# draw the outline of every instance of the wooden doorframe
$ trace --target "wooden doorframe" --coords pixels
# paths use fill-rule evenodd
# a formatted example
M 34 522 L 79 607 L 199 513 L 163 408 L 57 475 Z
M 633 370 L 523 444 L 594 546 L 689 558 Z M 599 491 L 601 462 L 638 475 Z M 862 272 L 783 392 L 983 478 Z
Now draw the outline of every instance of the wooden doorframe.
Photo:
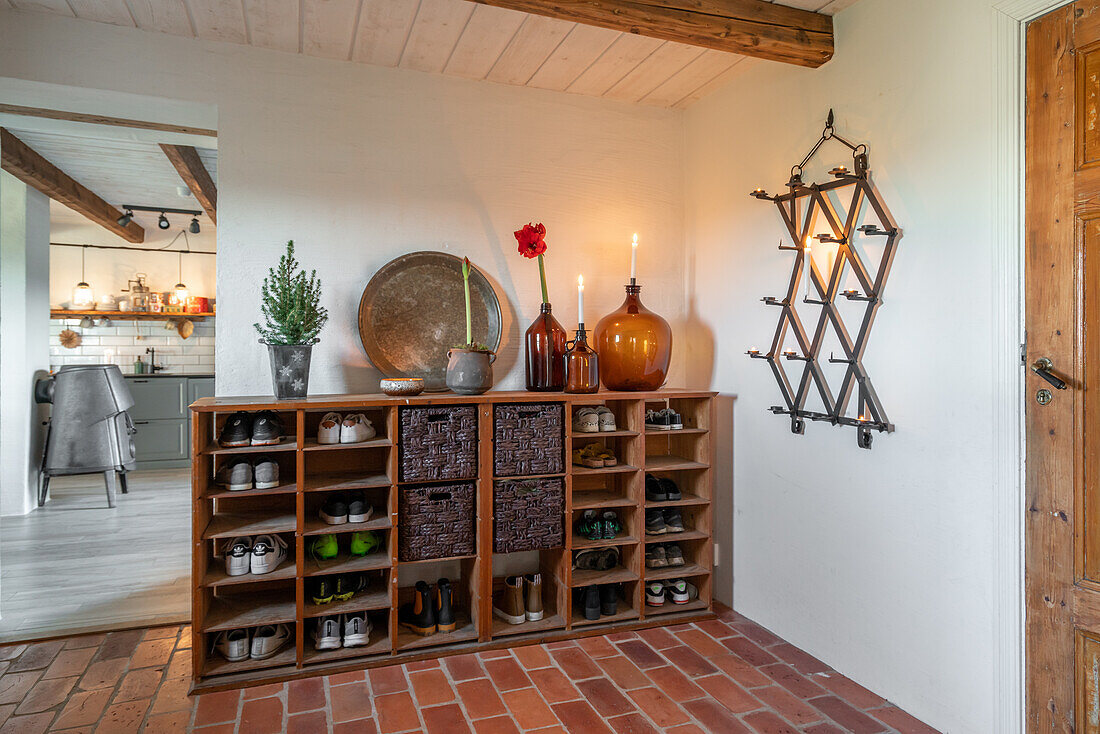
M 992 5 L 994 62 L 992 83 L 994 119 L 993 154 L 993 263 L 994 312 L 992 365 L 994 474 L 996 576 L 993 580 L 995 619 L 991 620 L 996 643 L 996 658 L 993 665 L 994 685 L 1001 699 L 991 731 L 1025 732 L 1027 717 L 1026 675 L 1025 542 L 1026 483 L 1024 458 L 1026 431 L 1025 396 L 1025 373 L 1022 364 L 1024 334 L 1025 138 L 1025 68 L 1026 30 L 1029 22 L 1072 2 L 1068 0 L 1002 0 Z

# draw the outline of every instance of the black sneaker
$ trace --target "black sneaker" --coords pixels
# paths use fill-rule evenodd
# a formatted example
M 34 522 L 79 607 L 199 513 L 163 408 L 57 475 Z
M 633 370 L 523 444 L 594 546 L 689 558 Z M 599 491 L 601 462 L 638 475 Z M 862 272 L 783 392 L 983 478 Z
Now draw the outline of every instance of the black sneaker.
M 313 581 L 312 585 L 311 598 L 314 604 L 319 605 L 327 604 L 333 602 L 336 586 L 334 582 L 330 577 L 321 577 Z
M 581 588 L 578 594 L 578 607 L 586 620 L 599 620 L 601 608 L 600 593 L 598 587 L 594 585 Z
M 333 597 L 337 601 L 346 601 L 352 598 L 355 594 L 365 590 L 369 584 L 368 578 L 363 574 L 348 574 L 337 577 Z
M 661 509 L 647 509 L 645 517 L 645 531 L 647 535 L 654 535 L 663 534 L 667 531 L 665 523 L 665 519 Z
M 668 418 L 664 411 L 651 411 L 646 412 L 645 423 L 645 428 L 649 430 L 669 430 Z
M 667 533 L 679 533 L 684 532 L 684 528 L 681 513 L 678 509 L 667 509 L 663 511 L 663 517 L 665 528 Z
M 667 490 L 662 480 L 655 476 L 647 473 L 645 476 L 645 501 L 656 502 L 668 501 Z
M 361 492 L 353 492 L 347 500 L 348 522 L 353 523 L 361 523 L 369 521 L 373 513 L 373 509 L 371 505 L 366 502 L 365 495 Z
M 452 606 L 453 601 L 451 584 L 447 578 L 441 578 L 437 580 L 434 604 L 438 632 L 450 632 L 455 630 L 457 625 Z
M 678 413 L 667 407 L 663 412 L 667 421 L 669 430 L 683 430 L 683 425 L 682 416 Z
M 273 411 L 261 411 L 254 415 L 251 429 L 250 440 L 251 445 L 274 445 L 281 442 L 283 431 L 282 420 Z
M 681 566 L 685 564 L 683 553 L 679 545 L 674 543 L 666 544 L 663 550 L 664 550 L 667 566 Z
M 326 500 L 319 512 L 320 518 L 326 523 L 330 525 L 346 524 L 348 521 L 348 506 L 341 495 L 337 494 L 331 494 Z
M 434 634 L 437 630 L 436 613 L 429 585 L 423 581 L 419 581 L 415 584 L 413 601 L 401 606 L 399 610 L 399 624 L 420 636 L 428 636 Z
M 600 522 L 599 513 L 595 510 L 585 510 L 575 525 L 575 531 L 588 540 L 599 540 L 602 536 L 602 523 Z
M 618 566 L 620 561 L 620 553 L 618 547 L 611 547 L 605 549 L 600 552 L 600 556 L 597 565 L 597 570 L 609 570 Z
M 604 584 L 599 587 L 600 610 L 602 615 L 613 615 L 617 613 L 619 593 L 619 584 L 613 583 L 611 584 Z
M 221 447 L 237 447 L 250 445 L 252 434 L 252 416 L 244 412 L 234 412 L 226 421 L 219 435 L 218 442 Z
M 664 493 L 668 501 L 678 501 L 682 499 L 682 494 L 678 486 L 672 479 L 666 478 L 660 478 L 659 481 L 661 489 Z
M 621 528 L 617 514 L 613 511 L 608 510 L 603 513 L 601 525 L 602 529 L 602 539 L 612 539 L 616 538 Z

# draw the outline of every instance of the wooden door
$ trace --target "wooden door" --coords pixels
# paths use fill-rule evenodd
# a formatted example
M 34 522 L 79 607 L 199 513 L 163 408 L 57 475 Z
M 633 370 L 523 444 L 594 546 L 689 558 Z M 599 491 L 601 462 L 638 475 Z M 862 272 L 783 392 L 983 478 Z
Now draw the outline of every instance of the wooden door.
M 1031 732 L 1082 732 L 1100 734 L 1100 0 L 1080 0 L 1029 23 L 1026 38 L 1026 350 L 1027 476 L 1025 517 L 1026 573 L 1027 730 Z M 1047 366 L 1050 382 L 1032 368 Z

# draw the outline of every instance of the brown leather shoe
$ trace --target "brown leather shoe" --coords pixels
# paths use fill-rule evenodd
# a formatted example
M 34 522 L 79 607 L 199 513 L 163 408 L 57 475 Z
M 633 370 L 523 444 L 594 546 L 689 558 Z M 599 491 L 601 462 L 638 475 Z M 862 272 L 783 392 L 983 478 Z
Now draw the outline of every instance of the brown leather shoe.
M 523 595 L 522 578 L 518 576 L 510 576 L 505 578 L 504 588 L 498 600 L 493 603 L 493 614 L 507 623 L 515 625 L 527 621 Z
M 542 596 L 542 585 L 541 574 L 528 574 L 524 577 L 525 585 L 525 615 L 527 621 L 535 621 L 543 619 L 544 615 Z

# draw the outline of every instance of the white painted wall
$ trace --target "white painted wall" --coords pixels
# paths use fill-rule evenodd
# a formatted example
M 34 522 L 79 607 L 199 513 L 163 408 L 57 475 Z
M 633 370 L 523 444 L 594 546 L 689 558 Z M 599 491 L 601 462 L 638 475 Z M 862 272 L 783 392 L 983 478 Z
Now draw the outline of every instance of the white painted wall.
M 863 0 L 836 17 L 838 55 L 818 72 L 764 63 L 686 111 L 685 212 L 695 318 L 687 332 L 692 356 L 688 382 L 738 394 L 735 436 L 724 436 L 724 470 L 732 460 L 735 497 L 733 591 L 737 609 L 944 732 L 995 732 L 1015 681 L 999 679 L 998 650 L 1020 651 L 1018 631 L 998 626 L 1015 611 L 998 607 L 994 581 L 998 564 L 994 519 L 1004 498 L 993 493 L 995 469 L 991 435 L 993 413 L 993 189 L 992 13 L 989 0 Z M 783 228 L 774 206 L 748 197 L 755 186 L 781 192 L 790 170 L 816 141 L 829 108 L 836 107 L 838 133 L 870 145 L 873 176 L 904 233 L 865 361 L 897 433 L 877 437 L 872 452 L 857 449 L 853 430 L 810 424 L 804 437 L 791 436 L 787 422 L 765 410 L 782 400 L 767 365 L 743 356 L 748 347 L 767 348 L 779 313 L 757 299 L 784 293 L 794 254 L 776 250 Z M 821 180 L 834 163 L 852 163 L 840 145 L 826 146 L 806 180 Z
M 34 379 L 44 376 L 49 367 L 48 344 L 49 199 L 5 172 L 0 172 L 0 386 L 0 467 L 0 515 L 25 514 L 35 506 L 39 460 L 42 454 L 43 431 L 41 423 L 45 411 L 33 402 Z
M 537 266 L 516 253 L 512 231 L 529 220 L 542 220 L 549 229 L 547 265 L 551 299 L 564 326 L 575 324 L 575 275 L 585 273 L 587 306 L 595 314 L 620 304 L 628 267 L 630 234 L 639 232 L 644 246 L 638 261 L 648 306 L 676 321 L 683 302 L 681 136 L 680 113 L 607 101 L 209 43 L 32 14 L 0 13 L 0 76 L 169 97 L 217 105 L 219 138 L 219 316 L 217 350 L 218 394 L 262 394 L 271 392 L 267 357 L 251 325 L 259 316 L 259 285 L 288 239 L 295 239 L 300 260 L 319 274 L 332 318 L 314 354 L 310 390 L 318 393 L 377 389 L 378 374 L 369 367 L 355 327 L 358 301 L 371 275 L 392 258 L 413 250 L 438 249 L 470 257 L 495 284 L 505 303 L 506 333 L 497 365 L 498 385 L 515 387 L 523 382 L 518 341 L 539 306 Z M 682 382 L 682 361 L 673 367 L 673 382 Z M 145 119 L 140 108 L 125 115 Z

